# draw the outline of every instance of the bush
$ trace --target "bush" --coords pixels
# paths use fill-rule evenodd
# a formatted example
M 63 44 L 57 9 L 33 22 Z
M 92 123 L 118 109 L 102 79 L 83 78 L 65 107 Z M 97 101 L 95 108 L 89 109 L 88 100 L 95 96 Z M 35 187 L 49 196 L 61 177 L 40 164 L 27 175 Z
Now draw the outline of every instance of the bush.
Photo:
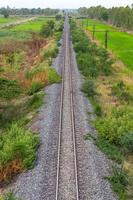
M 9 192 L 5 194 L 1 197 L 0 196 L 0 200 L 22 200 L 19 198 L 15 197 L 15 195 L 11 192 Z
M 102 117 L 102 109 L 100 105 L 96 104 L 94 107 L 94 111 L 96 115 L 100 117 L 101 115 Z
M 133 153 L 133 132 L 131 132 L 127 134 L 122 136 L 120 140 L 120 144 L 124 151 L 124 153 Z
M 5 78 L 0 78 L 0 98 L 9 99 L 10 101 L 10 99 L 18 97 L 22 92 L 22 90 L 19 85 L 17 81 L 15 80 L 9 80 Z
M 37 92 L 41 90 L 44 86 L 42 83 L 38 82 L 33 82 L 28 92 L 29 95 L 32 95 Z
M 55 45 L 55 46 L 51 48 L 44 52 L 44 58 L 56 58 L 57 55 L 59 51 L 58 47 Z
M 41 36 L 46 37 L 46 38 L 53 35 L 54 30 L 54 26 L 55 24 L 53 20 L 48 20 L 50 21 L 46 21 L 48 22 L 41 27 L 41 31 L 40 32 Z
M 93 80 L 87 80 L 83 83 L 82 87 L 82 91 L 88 96 L 86 97 L 94 97 L 95 94 L 96 96 L 95 85 Z
M 58 83 L 62 82 L 61 81 L 61 78 L 54 68 L 50 67 L 52 68 L 49 68 L 48 76 L 49 84 Z
M 125 189 L 126 185 L 127 187 L 128 182 L 128 178 L 127 173 L 126 173 L 123 171 L 115 167 L 113 167 L 113 176 L 107 177 L 107 179 L 111 182 L 113 186 L 113 190 L 117 193 L 118 193 L 119 197 L 119 199 L 124 200 L 128 199 L 127 198 L 127 195 Z
M 27 102 L 27 108 L 30 109 L 36 109 L 40 107 L 42 105 L 43 101 L 44 93 L 36 93 L 38 94 L 34 94 Z
M 113 84 L 112 90 L 112 94 L 116 96 L 122 101 L 124 101 L 129 102 L 133 100 L 133 96 L 129 91 L 127 87 L 124 83 L 124 82 L 120 80 L 121 81 L 118 81 L 114 86 Z
M 129 106 L 121 106 L 119 107 L 114 109 L 110 115 L 102 117 L 103 118 L 98 118 L 95 123 L 96 129 L 97 129 L 100 136 L 108 140 L 117 144 L 120 144 L 120 141 L 123 136 L 128 134 L 131 132 L 133 132 L 133 107 Z
M 32 168 L 34 164 L 36 157 L 36 149 L 39 143 L 39 138 L 36 134 L 32 134 L 29 130 L 26 130 L 16 123 L 13 123 L 9 129 L 5 132 L 0 135 L 0 177 L 1 181 L 4 181 L 9 178 L 15 173 L 16 167 L 15 165 L 14 167 L 14 162 L 17 163 L 19 163 L 19 170 Z

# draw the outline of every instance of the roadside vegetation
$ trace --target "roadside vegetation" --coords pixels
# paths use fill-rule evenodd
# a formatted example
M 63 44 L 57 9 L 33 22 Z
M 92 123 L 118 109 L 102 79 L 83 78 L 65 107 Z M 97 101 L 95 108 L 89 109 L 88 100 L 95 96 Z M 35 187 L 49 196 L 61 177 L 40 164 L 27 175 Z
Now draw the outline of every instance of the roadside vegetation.
M 85 80 L 83 85 L 81 89 L 91 101 L 93 105 L 96 118 L 92 123 L 94 124 L 98 133 L 97 138 L 93 137 L 91 133 L 85 136 L 85 139 L 93 139 L 98 148 L 104 152 L 109 158 L 114 160 L 117 164 L 113 168 L 113 175 L 110 177 L 106 177 L 112 184 L 113 189 L 118 195 L 120 200 L 132 199 L 133 197 L 132 188 L 133 190 L 133 183 L 132 179 L 133 175 L 133 162 L 132 164 L 133 156 L 133 96 L 132 81 L 131 74 L 127 73 L 128 71 L 126 67 L 124 66 L 121 68 L 110 55 L 107 50 L 100 46 L 97 46 L 85 33 L 80 26 L 78 26 L 74 20 L 71 20 L 71 32 L 78 65 L 79 69 L 84 76 Z
M 52 59 L 56 57 L 58 53 L 58 46 L 62 33 L 63 27 L 63 23 L 62 19 L 57 21 L 52 19 L 39 18 L 34 21 L 25 23 L 25 24 L 12 27 L 9 30 L 5 29 L 5 33 L 9 32 L 13 32 L 13 41 L 12 38 L 12 34 L 0 36 L 0 85 L 0 186 L 4 186 L 4 184 L 9 183 L 13 176 L 34 166 L 36 161 L 36 154 L 40 141 L 38 133 L 33 133 L 28 127 L 28 123 L 35 117 L 37 110 L 44 102 L 44 89 L 47 85 L 60 82 L 61 81 L 60 77 L 52 66 Z M 11 193 L 10 196 L 5 196 L 1 197 L 2 200 L 9 199 L 16 199 Z M 45 26 L 50 28 L 48 35 L 44 34 Z M 21 29 L 21 33 L 29 37 L 15 37 L 19 33 Z M 48 25 L 52 23 L 52 27 Z

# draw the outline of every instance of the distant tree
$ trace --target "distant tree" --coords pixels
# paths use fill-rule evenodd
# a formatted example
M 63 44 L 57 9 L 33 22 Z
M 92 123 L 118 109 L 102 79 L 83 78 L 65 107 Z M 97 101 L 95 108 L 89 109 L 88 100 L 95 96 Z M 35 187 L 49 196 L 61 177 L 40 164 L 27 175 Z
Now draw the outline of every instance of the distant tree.
M 9 16 L 9 9 L 5 8 L 2 8 L 2 12 L 1 12 L 5 18 L 8 18 Z
M 56 17 L 55 17 L 57 21 L 62 19 L 62 15 L 61 14 L 57 14 Z
M 104 21 L 108 21 L 109 16 L 108 11 L 104 10 L 106 11 L 104 11 L 101 13 L 101 17 Z

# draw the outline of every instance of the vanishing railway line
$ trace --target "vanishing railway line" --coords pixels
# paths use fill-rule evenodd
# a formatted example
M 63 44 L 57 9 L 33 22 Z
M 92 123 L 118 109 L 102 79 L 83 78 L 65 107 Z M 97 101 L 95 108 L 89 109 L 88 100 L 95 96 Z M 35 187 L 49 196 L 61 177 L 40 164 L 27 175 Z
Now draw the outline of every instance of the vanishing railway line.
M 57 169 L 56 190 L 56 200 L 70 199 L 77 200 L 79 199 L 78 179 L 77 164 L 76 146 L 75 129 L 74 109 L 73 100 L 73 92 L 72 81 L 71 64 L 70 45 L 69 26 L 68 22 L 68 18 L 66 16 L 64 31 L 64 65 L 62 71 L 62 80 L 63 78 L 62 85 L 61 97 L 60 112 L 59 128 L 58 149 L 58 154 Z

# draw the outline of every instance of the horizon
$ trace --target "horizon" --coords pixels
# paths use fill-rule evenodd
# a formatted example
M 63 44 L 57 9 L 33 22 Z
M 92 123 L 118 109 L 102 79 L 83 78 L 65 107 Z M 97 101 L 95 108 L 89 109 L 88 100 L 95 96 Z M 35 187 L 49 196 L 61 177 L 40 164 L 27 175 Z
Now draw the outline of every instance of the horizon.
M 123 6 L 121 7 L 131 6 L 133 2 L 132 0 L 125 0 L 121 2 L 120 0 L 115 1 L 115 0 L 110 1 L 100 0 L 98 4 L 96 0 L 89 0 L 91 1 L 85 0 L 78 0 L 74 2 L 71 2 L 71 0 L 54 0 L 51 2 L 45 2 L 42 0 L 38 0 L 40 1 L 35 0 L 33 3 L 32 0 L 29 0 L 28 2 L 25 0 L 2 0 L 0 3 L 0 7 L 5 7 L 9 6 L 11 8 L 17 8 L 15 9 L 24 8 L 30 8 L 28 9 L 37 8 L 42 8 L 61 9 L 77 9 L 81 7 L 87 7 L 98 6 L 100 5 L 107 8 L 116 7 L 118 7 Z

